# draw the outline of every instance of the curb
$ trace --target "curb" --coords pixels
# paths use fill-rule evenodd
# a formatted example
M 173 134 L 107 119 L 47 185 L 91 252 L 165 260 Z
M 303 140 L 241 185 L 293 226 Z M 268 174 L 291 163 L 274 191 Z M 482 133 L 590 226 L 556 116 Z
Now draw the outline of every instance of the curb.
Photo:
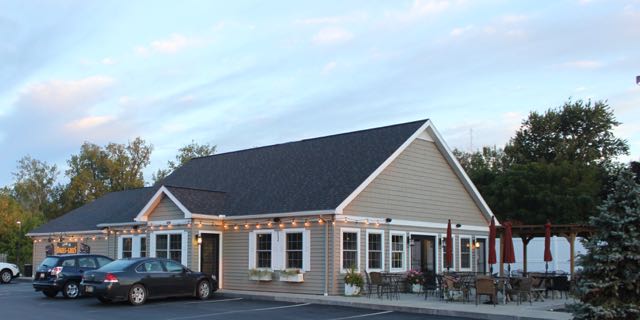
M 459 317 L 476 319 L 497 320 L 547 320 L 551 318 L 535 317 L 530 317 L 514 315 L 505 315 L 453 310 L 447 310 L 422 307 L 401 306 L 393 305 L 383 305 L 368 303 L 329 300 L 306 297 L 292 297 L 272 295 L 265 295 L 244 293 L 226 292 L 220 292 L 219 294 L 224 297 L 235 298 L 245 298 L 254 300 L 273 301 L 299 303 L 309 303 L 325 305 L 352 307 L 374 310 L 403 312 L 438 316 Z

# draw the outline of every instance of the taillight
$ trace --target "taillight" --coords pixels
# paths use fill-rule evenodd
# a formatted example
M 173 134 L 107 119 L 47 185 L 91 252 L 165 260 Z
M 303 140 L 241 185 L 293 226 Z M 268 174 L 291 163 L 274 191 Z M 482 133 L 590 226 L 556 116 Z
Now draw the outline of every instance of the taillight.
M 117 283 L 119 282 L 117 277 L 113 274 L 111 273 L 107 273 L 103 282 L 108 283 Z
M 57 276 L 60 272 L 61 274 L 63 267 L 59 266 L 57 267 L 53 267 L 55 268 L 51 269 L 51 273 L 49 273 L 53 276 Z

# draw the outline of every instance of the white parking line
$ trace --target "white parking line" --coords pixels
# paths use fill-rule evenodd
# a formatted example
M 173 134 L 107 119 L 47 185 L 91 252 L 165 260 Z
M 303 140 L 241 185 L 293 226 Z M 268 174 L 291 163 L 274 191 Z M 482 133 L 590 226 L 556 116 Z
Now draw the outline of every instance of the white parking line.
M 254 309 L 238 310 L 222 312 L 197 315 L 182 317 L 172 318 L 166 319 L 169 320 L 193 319 L 207 317 L 211 317 L 221 315 L 249 312 L 256 311 L 264 311 L 280 309 L 300 307 L 312 304 L 310 303 L 303 303 L 301 304 L 291 305 L 274 307 L 260 308 Z
M 366 317 L 372 316 L 386 314 L 394 312 L 392 311 L 382 311 L 384 312 L 379 312 L 367 314 L 357 315 L 344 317 L 328 319 L 326 320 L 335 320 L 352 319 Z
M 198 304 L 209 303 L 213 303 L 229 301 L 234 301 L 241 300 L 244 298 L 228 298 L 230 299 L 212 300 L 201 301 L 187 302 L 183 304 Z

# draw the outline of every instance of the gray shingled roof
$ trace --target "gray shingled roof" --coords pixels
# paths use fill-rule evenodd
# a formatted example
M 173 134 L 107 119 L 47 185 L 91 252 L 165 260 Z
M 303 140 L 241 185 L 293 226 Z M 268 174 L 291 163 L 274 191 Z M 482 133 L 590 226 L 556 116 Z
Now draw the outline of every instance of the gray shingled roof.
M 230 216 L 334 209 L 350 194 L 421 126 L 427 121 L 423 120 L 408 123 L 311 139 L 219 154 L 193 159 L 169 175 L 162 183 L 176 187 L 193 188 L 225 192 L 224 208 L 221 213 Z
M 224 206 L 225 197 L 225 193 L 221 192 L 181 187 L 165 186 L 191 213 L 206 214 L 216 215 L 221 214 Z
M 109 193 L 83 206 L 73 210 L 37 228 L 31 230 L 31 233 L 41 233 L 64 232 L 76 231 L 97 230 L 97 225 L 101 223 L 109 223 L 132 222 L 135 217 L 146 204 L 158 188 L 148 187 Z
M 341 134 L 225 153 L 192 159 L 161 181 L 179 201 L 193 213 L 233 216 L 335 209 L 344 200 L 398 148 L 428 120 L 422 120 L 413 122 Z M 157 190 L 158 186 L 111 193 L 31 231 L 35 233 L 94 230 L 99 223 L 131 222 Z

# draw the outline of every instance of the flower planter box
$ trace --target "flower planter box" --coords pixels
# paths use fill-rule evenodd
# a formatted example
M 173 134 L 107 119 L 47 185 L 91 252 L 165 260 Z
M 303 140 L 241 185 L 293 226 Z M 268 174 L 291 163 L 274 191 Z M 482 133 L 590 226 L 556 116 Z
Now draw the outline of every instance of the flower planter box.
M 249 278 L 250 280 L 259 281 L 272 281 L 272 274 L 259 274 L 257 275 L 250 275 Z
M 420 293 L 422 290 L 422 285 L 420 284 L 411 284 L 411 292 L 414 293 Z
M 304 277 L 302 273 L 298 273 L 300 274 L 287 275 L 281 274 L 279 280 L 285 282 L 295 282 L 297 283 L 304 282 Z
M 360 288 L 357 286 L 346 284 L 345 285 L 345 296 L 354 296 L 359 295 L 360 291 Z

